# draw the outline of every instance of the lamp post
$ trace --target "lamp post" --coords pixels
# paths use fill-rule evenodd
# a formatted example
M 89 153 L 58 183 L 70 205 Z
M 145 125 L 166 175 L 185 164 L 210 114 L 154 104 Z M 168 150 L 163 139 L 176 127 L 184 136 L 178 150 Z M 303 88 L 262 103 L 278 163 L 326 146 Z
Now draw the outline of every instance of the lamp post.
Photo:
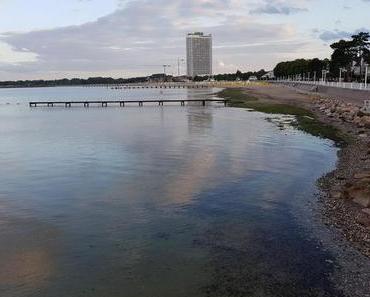
M 368 74 L 368 66 L 370 65 L 366 64 L 365 67 L 366 67 L 365 70 L 365 90 L 367 88 Z
M 181 73 L 180 68 L 180 63 L 186 61 L 184 59 L 178 58 L 178 62 L 177 60 L 178 64 L 178 75 L 179 77 Z
M 322 79 L 324 83 L 326 83 L 328 70 L 323 70 L 322 75 Z
M 167 64 L 163 65 L 162 66 L 164 70 L 164 74 L 166 77 L 166 69 L 169 67 L 171 67 L 171 65 L 165 65 Z

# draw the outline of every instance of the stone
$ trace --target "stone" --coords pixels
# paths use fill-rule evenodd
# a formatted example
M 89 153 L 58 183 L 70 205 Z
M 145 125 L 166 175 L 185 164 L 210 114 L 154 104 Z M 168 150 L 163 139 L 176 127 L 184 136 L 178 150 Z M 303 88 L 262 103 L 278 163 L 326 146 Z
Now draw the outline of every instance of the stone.
M 370 227 L 370 215 L 368 215 L 363 213 L 361 214 L 356 218 L 357 222 L 364 226 L 368 228 Z
M 358 173 L 354 175 L 354 179 L 361 179 L 370 178 L 370 171 L 366 171 L 364 172 Z
M 370 207 L 370 178 L 364 178 L 360 179 L 354 179 L 354 183 L 347 183 L 344 190 L 343 195 L 345 198 L 349 199 L 358 204 L 366 208 Z M 360 177 L 359 173 L 356 177 Z
M 331 194 L 332 198 L 337 199 L 343 198 L 342 197 L 342 193 L 340 192 L 335 192 Z
M 357 192 L 355 195 L 354 199 L 353 197 L 353 202 L 354 202 L 362 206 L 366 207 L 370 207 L 370 196 L 365 194 L 366 193 Z
M 369 217 L 370 215 L 370 208 L 365 208 L 361 210 L 363 211 L 362 212 L 368 215 Z
M 362 118 L 362 122 L 365 128 L 366 128 L 370 129 L 370 116 L 365 116 L 363 117 Z

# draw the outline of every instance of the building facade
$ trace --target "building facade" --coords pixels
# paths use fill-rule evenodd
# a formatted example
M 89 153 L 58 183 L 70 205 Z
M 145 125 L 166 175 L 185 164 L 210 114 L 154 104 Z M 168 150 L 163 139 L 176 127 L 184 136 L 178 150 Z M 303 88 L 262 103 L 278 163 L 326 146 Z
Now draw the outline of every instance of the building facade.
M 194 77 L 198 75 L 205 75 L 212 76 L 212 34 L 205 35 L 201 32 L 197 32 L 195 33 L 189 33 L 186 39 L 187 61 L 187 75 L 190 77 Z

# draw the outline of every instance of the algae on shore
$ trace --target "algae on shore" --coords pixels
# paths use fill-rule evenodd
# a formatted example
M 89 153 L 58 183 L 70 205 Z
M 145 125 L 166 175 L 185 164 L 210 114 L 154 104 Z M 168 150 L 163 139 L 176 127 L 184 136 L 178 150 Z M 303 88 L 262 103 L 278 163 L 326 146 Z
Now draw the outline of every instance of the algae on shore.
M 296 122 L 292 123 L 296 128 L 318 137 L 330 139 L 341 145 L 347 144 L 350 140 L 348 136 L 335 127 L 324 123 L 317 119 L 317 117 L 310 111 L 304 108 L 288 104 L 278 103 L 271 99 L 267 100 L 260 100 L 254 96 L 249 94 L 243 89 L 231 88 L 229 89 L 225 89 L 219 92 L 217 96 L 228 100 L 228 106 L 233 107 L 245 108 L 270 114 L 279 114 L 292 115 L 296 116 Z

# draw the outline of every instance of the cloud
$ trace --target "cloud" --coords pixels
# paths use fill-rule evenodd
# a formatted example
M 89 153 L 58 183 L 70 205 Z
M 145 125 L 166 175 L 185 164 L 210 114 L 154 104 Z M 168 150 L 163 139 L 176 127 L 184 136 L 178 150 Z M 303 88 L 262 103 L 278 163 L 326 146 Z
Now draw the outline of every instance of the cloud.
M 320 39 L 326 42 L 336 40 L 348 38 L 353 34 L 349 32 L 336 30 L 332 31 L 327 31 L 322 32 L 319 36 Z
M 215 72 L 235 71 L 233 64 L 242 70 L 272 67 L 280 59 L 279 54 L 289 57 L 290 52 L 293 56 L 311 41 L 297 39 L 296 32 L 292 25 L 275 23 L 271 24 L 264 23 L 250 15 L 244 1 L 230 0 L 179 0 L 175 1 L 163 0 L 152 1 L 146 0 L 130 1 L 114 12 L 95 21 L 75 26 L 19 33 L 10 32 L 1 34 L 0 41 L 11 49 L 12 55 L 20 55 L 16 63 L 6 63 L 6 59 L 0 60 L 0 79 L 20 77 L 46 78 L 80 76 L 84 77 L 96 75 L 128 76 L 141 75 L 162 71 L 161 64 L 176 64 L 177 58 L 185 56 L 185 34 L 192 31 L 205 31 L 213 34 L 215 47 L 214 51 L 215 61 L 223 61 L 225 65 L 215 62 Z
M 300 2 L 306 2 L 304 1 L 295 1 L 294 3 L 290 3 L 290 1 L 273 0 L 267 1 L 269 0 L 265 0 L 262 4 L 255 8 L 250 11 L 251 14 L 277 14 L 288 15 L 308 11 L 308 9 L 304 7 L 296 6 Z
M 31 52 L 26 48 L 20 48 L 16 50 L 15 51 L 9 44 L 2 42 L 0 42 L 0 64 L 11 64 L 16 65 L 20 63 L 25 63 L 36 62 L 37 60 L 37 54 Z
M 361 28 L 354 31 L 348 32 L 350 31 L 344 31 L 336 29 L 332 31 L 328 30 L 323 31 L 319 34 L 319 38 L 323 41 L 327 42 L 332 41 L 336 41 L 342 39 L 347 39 L 356 34 L 360 32 L 365 32 L 369 31 L 365 28 Z

